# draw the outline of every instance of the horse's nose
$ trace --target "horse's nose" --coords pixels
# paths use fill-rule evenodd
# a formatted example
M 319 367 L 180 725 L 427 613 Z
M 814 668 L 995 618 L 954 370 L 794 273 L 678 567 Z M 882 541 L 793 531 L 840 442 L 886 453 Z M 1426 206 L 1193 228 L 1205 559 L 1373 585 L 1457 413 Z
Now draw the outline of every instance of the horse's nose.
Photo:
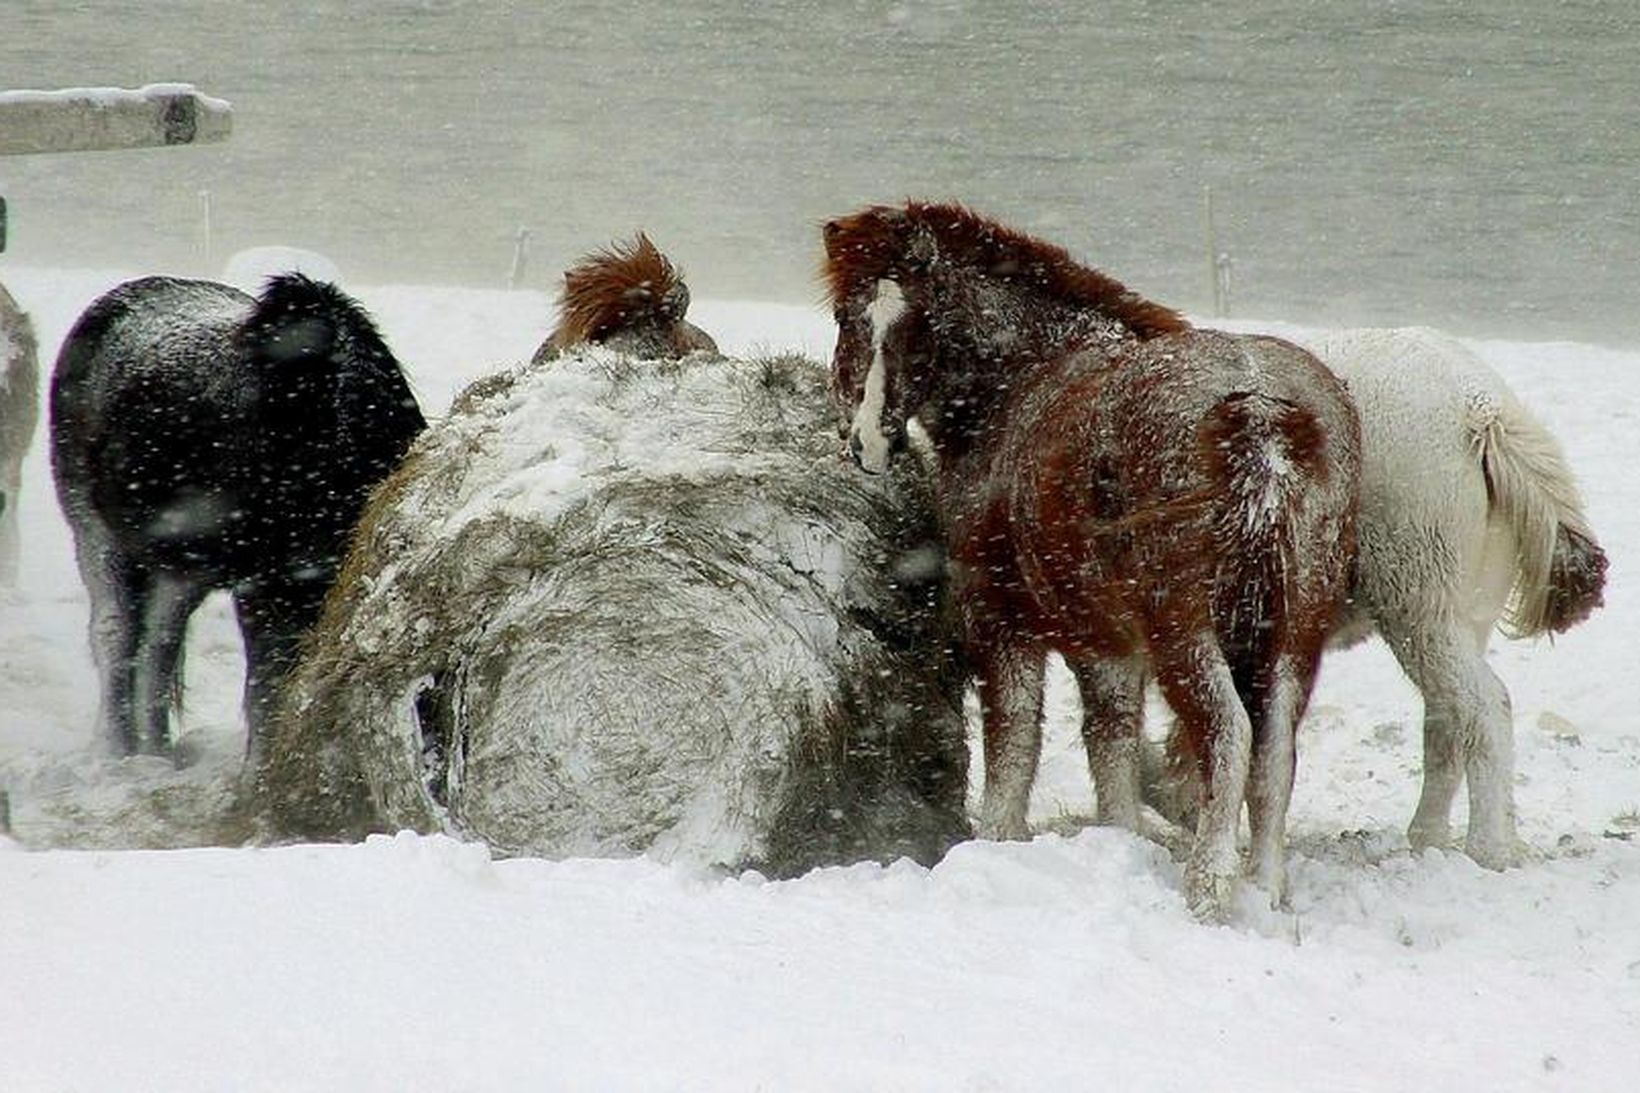
M 848 441 L 848 452 L 853 462 L 858 466 L 863 466 L 862 458 L 863 444 L 859 433 L 855 431 L 850 434 Z

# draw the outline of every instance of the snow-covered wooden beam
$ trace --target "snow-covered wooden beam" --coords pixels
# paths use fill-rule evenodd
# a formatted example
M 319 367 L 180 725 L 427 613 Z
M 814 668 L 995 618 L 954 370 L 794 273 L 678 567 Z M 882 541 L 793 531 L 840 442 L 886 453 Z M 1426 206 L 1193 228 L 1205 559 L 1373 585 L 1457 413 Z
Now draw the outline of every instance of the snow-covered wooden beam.
M 50 91 L 18 90 L 0 92 L 0 155 L 13 155 L 125 149 L 218 142 L 231 133 L 231 107 L 226 101 L 201 95 L 192 85 L 180 83 L 151 84 L 137 89 L 81 88 Z

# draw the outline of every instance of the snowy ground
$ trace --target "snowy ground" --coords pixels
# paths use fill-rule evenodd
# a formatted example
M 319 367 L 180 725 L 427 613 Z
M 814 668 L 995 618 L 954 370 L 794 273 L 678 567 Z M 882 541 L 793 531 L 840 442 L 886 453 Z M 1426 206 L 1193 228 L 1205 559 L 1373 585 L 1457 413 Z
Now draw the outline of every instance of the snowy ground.
M 1401 830 L 1413 810 L 1419 763 L 1418 699 L 1376 644 L 1329 659 L 1303 736 L 1292 824 L 1291 914 L 1247 906 L 1235 927 L 1200 927 L 1183 911 L 1177 866 L 1161 850 L 1115 832 L 1078 828 L 1091 803 L 1070 688 L 1053 678 L 1052 724 L 1032 812 L 1044 833 L 1030 844 L 964 844 L 932 871 L 907 864 L 824 870 L 787 883 L 714 876 L 649 861 L 492 861 L 482 847 L 407 835 L 354 846 L 153 851 L 33 850 L 0 843 L 0 1088 L 11 1089 L 1086 1089 L 1631 1089 L 1640 1073 L 1640 691 L 1633 653 L 1640 626 L 1640 491 L 1628 472 L 1640 464 L 1640 353 L 1572 344 L 1473 343 L 1563 438 L 1613 566 L 1606 610 L 1556 644 L 1498 644 L 1493 660 L 1514 694 L 1521 831 L 1536 853 L 1525 868 L 1491 875 L 1455 853 L 1409 854 Z M 10 788 L 17 837 L 30 845 L 62 840 L 71 805 L 93 818 L 132 794 L 185 807 L 190 789 L 230 767 L 240 747 L 238 642 L 222 599 L 207 604 L 191 634 L 187 772 L 152 761 L 102 762 L 86 753 L 95 700 L 83 634 L 85 603 L 50 486 L 43 434 L 25 470 L 22 587 L 0 595 L 0 786 Z M 385 286 L 352 289 L 373 311 L 435 415 L 466 380 L 529 354 L 547 330 L 549 301 L 539 294 Z M 700 301 L 690 316 L 731 352 L 797 346 L 818 357 L 830 351 L 821 310 Z M 48 357 L 80 309 L 116 275 L 6 268 L 5 283 L 34 317 Z

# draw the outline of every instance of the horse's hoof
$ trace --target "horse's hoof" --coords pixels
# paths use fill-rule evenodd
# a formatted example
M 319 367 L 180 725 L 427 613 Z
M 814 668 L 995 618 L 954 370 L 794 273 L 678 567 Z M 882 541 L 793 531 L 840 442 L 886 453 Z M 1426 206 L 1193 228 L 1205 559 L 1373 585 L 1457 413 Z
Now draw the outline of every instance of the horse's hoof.
M 1033 837 L 1028 825 L 1022 821 L 989 821 L 981 820 L 976 826 L 977 837 L 982 840 L 991 841 L 1028 841 Z
M 1176 858 L 1187 854 L 1194 843 L 1194 833 L 1173 822 L 1169 818 L 1147 806 L 1140 814 L 1137 825 L 1137 834 L 1148 841 L 1160 846 Z
M 1499 872 L 1520 866 L 1524 859 L 1523 847 L 1515 840 L 1496 840 L 1486 839 L 1478 840 L 1471 838 L 1465 842 L 1465 853 L 1477 864 L 1484 868 Z
M 1096 810 L 1095 822 L 1097 826 L 1118 828 L 1133 832 L 1140 831 L 1141 816 L 1138 806 L 1121 808 L 1107 808 L 1101 804 Z
M 1252 885 L 1267 895 L 1270 909 L 1278 912 L 1288 908 L 1286 872 L 1284 865 L 1280 867 L 1255 867 L 1250 878 Z
M 1454 844 L 1449 824 L 1423 824 L 1415 823 L 1408 828 L 1407 837 L 1411 849 L 1416 853 L 1431 849 L 1450 850 Z
M 1229 921 L 1234 897 L 1237 878 L 1233 875 L 1214 874 L 1202 869 L 1187 867 L 1185 879 L 1185 893 L 1187 906 L 1192 916 L 1199 922 L 1210 925 L 1222 925 Z

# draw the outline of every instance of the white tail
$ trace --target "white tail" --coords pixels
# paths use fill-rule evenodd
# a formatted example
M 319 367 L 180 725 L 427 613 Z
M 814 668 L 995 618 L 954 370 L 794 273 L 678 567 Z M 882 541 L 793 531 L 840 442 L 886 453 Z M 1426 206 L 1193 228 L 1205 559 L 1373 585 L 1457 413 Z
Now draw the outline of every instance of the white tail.
M 1508 603 L 1497 624 L 1508 637 L 1527 637 L 1566 630 L 1601 604 L 1606 560 L 1585 517 L 1579 492 L 1556 438 L 1504 389 L 1471 399 L 1467 424 L 1482 462 L 1492 505 L 1504 518 L 1517 541 L 1517 568 Z

